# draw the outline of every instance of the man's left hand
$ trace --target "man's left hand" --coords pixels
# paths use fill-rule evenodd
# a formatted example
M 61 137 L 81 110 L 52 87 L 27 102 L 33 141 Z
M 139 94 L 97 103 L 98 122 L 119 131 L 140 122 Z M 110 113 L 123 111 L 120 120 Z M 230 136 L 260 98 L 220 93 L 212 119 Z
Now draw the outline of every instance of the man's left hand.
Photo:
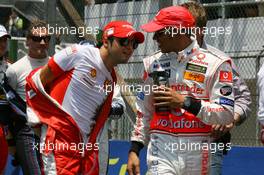
M 154 105 L 158 107 L 167 106 L 169 106 L 171 109 L 180 108 L 183 106 L 184 98 L 184 96 L 178 93 L 174 90 L 168 87 L 163 86 L 159 86 L 157 90 L 153 92 L 154 96 Z

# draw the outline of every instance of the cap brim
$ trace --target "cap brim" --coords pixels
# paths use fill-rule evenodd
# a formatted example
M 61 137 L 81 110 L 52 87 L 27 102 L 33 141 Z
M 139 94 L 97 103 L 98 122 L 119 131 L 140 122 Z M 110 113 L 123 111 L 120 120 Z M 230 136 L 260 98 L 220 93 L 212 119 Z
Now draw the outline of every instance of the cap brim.
M 155 32 L 160 30 L 164 28 L 165 28 L 165 26 L 157 24 L 155 21 L 150 21 L 149 23 L 142 25 L 141 24 L 141 29 L 145 31 L 146 32 Z
M 11 36 L 8 34 L 4 34 L 0 36 L 1 37 L 5 37 L 5 36 L 10 39 L 11 39 Z
M 134 37 L 138 42 L 139 43 L 143 43 L 145 38 L 144 39 L 144 34 L 140 32 L 134 32 L 129 36 L 134 36 Z

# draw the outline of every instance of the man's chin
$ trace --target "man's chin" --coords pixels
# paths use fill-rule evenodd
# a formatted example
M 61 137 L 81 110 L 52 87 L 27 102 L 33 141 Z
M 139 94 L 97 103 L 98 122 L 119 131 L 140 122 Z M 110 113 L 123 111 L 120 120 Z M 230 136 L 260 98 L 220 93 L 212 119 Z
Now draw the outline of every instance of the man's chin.
M 123 64 L 128 63 L 129 59 L 125 59 L 127 60 L 123 60 L 121 63 Z
M 125 55 L 122 60 L 125 62 L 123 63 L 127 63 L 131 57 L 133 55 Z

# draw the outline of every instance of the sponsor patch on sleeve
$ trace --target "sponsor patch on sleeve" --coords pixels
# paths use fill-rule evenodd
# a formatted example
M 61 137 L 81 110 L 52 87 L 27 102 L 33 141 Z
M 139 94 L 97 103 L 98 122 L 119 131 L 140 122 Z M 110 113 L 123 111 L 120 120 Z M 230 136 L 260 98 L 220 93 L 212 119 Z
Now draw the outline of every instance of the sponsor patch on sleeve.
M 93 68 L 92 70 L 91 68 L 90 74 L 92 78 L 95 78 L 97 74 L 97 72 L 95 68 Z
M 224 86 L 220 88 L 220 93 L 225 96 L 227 96 L 231 94 L 232 92 L 232 87 L 230 86 Z
M 220 105 L 228 105 L 234 107 L 234 101 L 230 99 L 222 97 L 220 97 Z
M 145 95 L 144 92 L 140 92 L 139 94 L 138 92 L 137 98 L 141 100 L 144 100 Z
M 232 82 L 233 81 L 232 76 L 232 72 L 228 71 L 220 71 L 219 81 L 222 82 Z
M 191 80 L 202 83 L 204 82 L 205 76 L 202 74 L 195 73 L 193 72 L 185 71 L 184 75 L 184 79 L 189 80 Z

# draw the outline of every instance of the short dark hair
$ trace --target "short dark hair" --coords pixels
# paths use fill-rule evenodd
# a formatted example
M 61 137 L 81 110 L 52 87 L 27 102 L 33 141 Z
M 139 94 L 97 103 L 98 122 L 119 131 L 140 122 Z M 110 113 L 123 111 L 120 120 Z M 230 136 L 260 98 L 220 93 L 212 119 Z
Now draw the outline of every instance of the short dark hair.
M 207 14 L 205 9 L 202 5 L 202 4 L 199 3 L 194 1 L 189 1 L 191 2 L 187 2 L 180 5 L 188 9 L 195 19 L 196 26 L 201 28 L 206 27 L 207 21 Z
M 45 21 L 37 19 L 34 19 L 31 23 L 28 29 L 27 30 L 27 37 L 32 36 L 33 35 L 32 31 L 34 30 L 32 29 L 43 28 L 48 28 L 47 23 Z

